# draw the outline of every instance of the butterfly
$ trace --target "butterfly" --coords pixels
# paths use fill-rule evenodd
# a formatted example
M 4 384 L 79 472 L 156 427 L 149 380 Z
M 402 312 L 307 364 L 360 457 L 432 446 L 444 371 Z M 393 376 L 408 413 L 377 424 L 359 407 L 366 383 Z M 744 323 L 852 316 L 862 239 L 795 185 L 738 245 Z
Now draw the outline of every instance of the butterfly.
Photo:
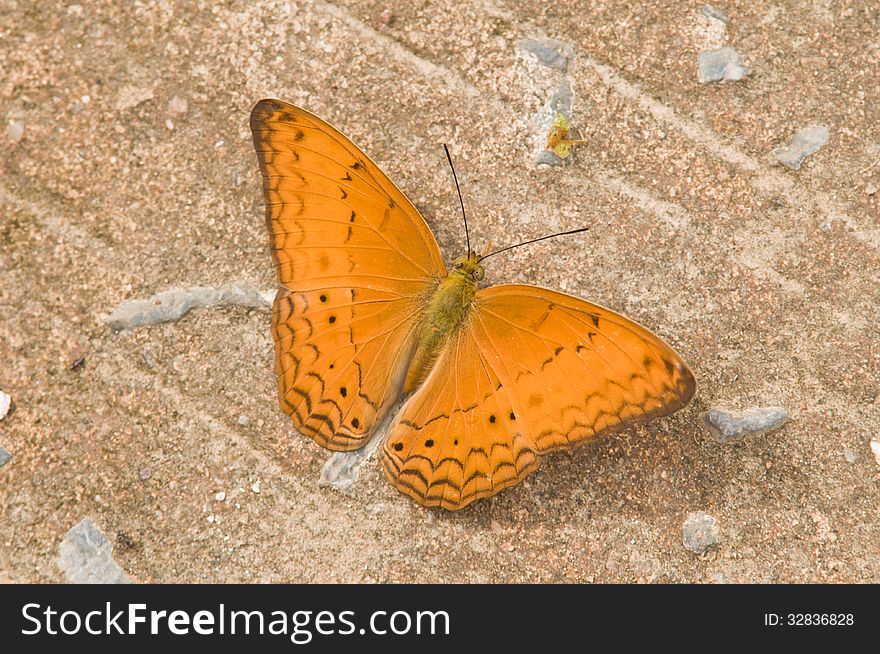
M 378 457 L 391 484 L 421 504 L 455 510 L 519 482 L 538 467 L 541 456 L 680 409 L 695 393 L 695 380 L 686 363 L 673 349 L 642 326 L 610 310 L 560 292 L 530 285 L 503 285 L 480 288 L 487 252 L 468 251 L 446 268 L 436 240 L 418 210 L 373 161 L 340 132 L 310 112 L 279 100 L 265 99 L 253 107 L 250 124 L 262 174 L 268 231 L 279 283 L 271 318 L 280 403 L 299 431 L 330 450 L 347 451 L 363 448 L 398 400 L 406 399 L 379 446 Z

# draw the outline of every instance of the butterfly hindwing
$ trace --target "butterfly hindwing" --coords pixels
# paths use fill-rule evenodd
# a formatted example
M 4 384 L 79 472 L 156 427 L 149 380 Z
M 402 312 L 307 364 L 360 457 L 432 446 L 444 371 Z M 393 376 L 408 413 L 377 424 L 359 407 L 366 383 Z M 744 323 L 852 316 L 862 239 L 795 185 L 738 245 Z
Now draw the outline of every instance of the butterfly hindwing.
M 537 454 L 591 440 L 632 424 L 674 412 L 686 404 L 695 391 L 695 380 L 681 357 L 649 331 L 614 312 L 564 294 L 533 286 L 498 286 L 478 291 L 469 316 L 444 351 L 423 387 L 412 396 L 381 449 L 380 457 L 392 484 L 422 503 L 455 510 L 513 484 L 537 467 Z
M 543 452 L 592 439 L 635 423 L 672 413 L 687 404 L 695 392 L 695 380 L 685 362 L 674 350 L 644 327 L 612 311 L 565 294 L 534 286 L 503 285 L 478 291 L 474 308 L 474 331 L 482 351 L 488 351 L 504 384 L 515 398 L 515 406 L 527 419 L 538 449 Z
M 362 446 L 397 395 L 413 345 L 413 332 L 424 297 L 445 273 L 439 249 L 426 223 L 407 198 L 368 157 L 333 127 L 307 111 L 277 100 L 262 100 L 251 113 L 251 127 L 262 174 L 271 247 L 281 285 L 274 304 L 273 325 L 281 407 L 292 416 L 296 428 L 330 449 L 351 450 Z
M 520 415 L 516 414 L 511 397 L 475 340 L 473 330 L 465 327 L 453 335 L 429 377 L 408 401 L 382 445 L 379 457 L 388 477 L 397 488 L 422 504 L 456 510 L 477 499 L 495 494 L 502 489 L 516 483 L 537 466 L 537 449 Z

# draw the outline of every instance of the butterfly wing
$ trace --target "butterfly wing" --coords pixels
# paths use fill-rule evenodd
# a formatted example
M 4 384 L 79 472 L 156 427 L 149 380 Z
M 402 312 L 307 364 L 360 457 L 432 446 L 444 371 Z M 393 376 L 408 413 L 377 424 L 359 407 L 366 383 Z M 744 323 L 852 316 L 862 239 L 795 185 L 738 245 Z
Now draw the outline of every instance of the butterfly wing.
M 682 358 L 651 332 L 617 313 L 564 294 L 533 286 L 497 286 L 479 291 L 465 325 L 454 335 L 423 387 L 412 396 L 383 444 L 379 457 L 392 484 L 421 503 L 455 510 L 513 484 L 536 468 L 540 453 L 585 442 L 635 423 L 674 412 L 685 405 L 695 393 L 695 379 Z
M 375 164 L 339 131 L 309 112 L 278 100 L 261 100 L 251 112 L 251 128 L 263 178 L 267 225 L 280 285 L 275 300 L 272 324 L 281 407 L 292 416 L 296 428 L 330 449 L 349 450 L 361 447 L 399 392 L 399 386 L 414 345 L 414 329 L 425 297 L 446 273 L 436 241 L 415 207 Z

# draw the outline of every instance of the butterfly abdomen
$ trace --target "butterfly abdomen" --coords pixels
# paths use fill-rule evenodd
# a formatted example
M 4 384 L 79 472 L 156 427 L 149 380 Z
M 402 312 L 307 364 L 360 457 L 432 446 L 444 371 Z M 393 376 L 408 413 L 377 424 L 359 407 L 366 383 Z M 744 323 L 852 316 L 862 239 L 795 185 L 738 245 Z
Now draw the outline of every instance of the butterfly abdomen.
M 421 322 L 418 328 L 419 334 L 415 353 L 408 368 L 404 387 L 404 393 L 409 393 L 420 385 L 427 377 L 439 357 L 451 334 L 461 326 L 466 318 L 476 293 L 476 282 L 469 276 L 454 269 L 443 279 L 429 299 Z

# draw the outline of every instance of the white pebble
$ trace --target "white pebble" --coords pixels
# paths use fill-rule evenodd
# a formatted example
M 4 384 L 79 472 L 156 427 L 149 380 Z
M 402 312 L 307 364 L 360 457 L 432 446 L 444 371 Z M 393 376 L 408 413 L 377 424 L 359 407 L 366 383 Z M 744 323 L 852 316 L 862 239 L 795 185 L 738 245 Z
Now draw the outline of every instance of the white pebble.
M 3 391 L 0 391 L 0 421 L 7 415 L 11 405 L 11 397 Z
M 876 438 L 872 438 L 870 442 L 870 448 L 873 454 L 878 465 L 880 465 L 880 439 Z
M 18 143 L 22 140 L 24 133 L 24 123 L 17 121 L 13 121 L 8 124 L 7 129 L 7 135 L 14 143 Z
M 225 500 L 226 498 L 226 493 L 222 491 L 220 491 L 216 493 L 214 497 L 216 501 L 221 502 Z
M 254 493 L 259 494 L 260 492 L 261 485 L 260 480 L 256 481 L 252 484 L 251 489 Z
M 170 119 L 165 120 L 165 125 L 168 130 L 173 130 L 174 128 L 174 124 L 172 120 Z
M 168 112 L 173 115 L 182 115 L 188 112 L 188 101 L 176 95 L 169 100 L 168 107 Z

